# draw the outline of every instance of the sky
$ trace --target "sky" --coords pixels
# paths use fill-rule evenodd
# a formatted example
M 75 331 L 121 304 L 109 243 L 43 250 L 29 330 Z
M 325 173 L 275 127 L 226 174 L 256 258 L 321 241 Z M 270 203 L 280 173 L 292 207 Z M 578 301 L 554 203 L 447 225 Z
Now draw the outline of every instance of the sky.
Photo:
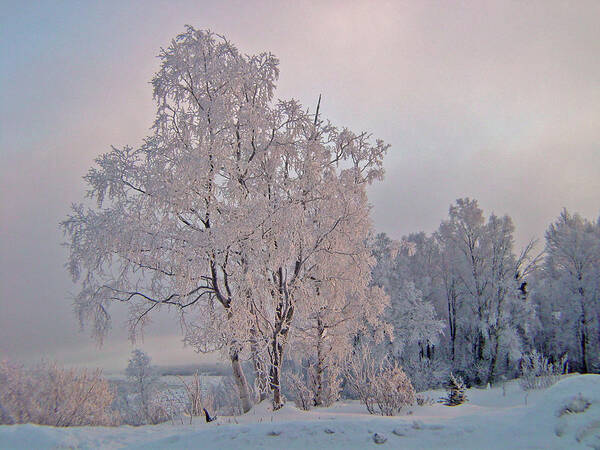
M 188 25 L 224 34 L 245 54 L 269 51 L 281 59 L 277 98 L 295 98 L 313 109 L 320 94 L 322 116 L 356 131 L 367 130 L 392 145 L 385 162 L 386 179 L 369 190 L 374 228 L 397 238 L 414 231 L 434 232 L 456 198 L 475 197 L 486 213 L 509 214 L 515 221 L 517 246 L 534 238 L 543 239 L 544 231 L 564 207 L 595 220 L 600 213 L 600 2 L 594 1 L 282 1 L 0 1 L 0 289 L 0 357 L 28 363 L 45 357 L 70 365 L 101 366 L 113 371 L 124 367 L 134 345 L 127 341 L 124 310 L 113 307 L 114 325 L 109 338 L 100 349 L 79 325 L 72 311 L 72 297 L 76 289 L 63 266 L 67 257 L 58 223 L 68 215 L 71 202 L 81 201 L 85 188 L 81 177 L 110 146 L 141 145 L 156 113 L 149 82 L 158 68 L 157 53 Z M 144 348 L 157 364 L 196 363 L 202 358 L 181 344 L 178 325 L 172 317 L 162 315 L 146 330 L 145 339 L 134 346 Z

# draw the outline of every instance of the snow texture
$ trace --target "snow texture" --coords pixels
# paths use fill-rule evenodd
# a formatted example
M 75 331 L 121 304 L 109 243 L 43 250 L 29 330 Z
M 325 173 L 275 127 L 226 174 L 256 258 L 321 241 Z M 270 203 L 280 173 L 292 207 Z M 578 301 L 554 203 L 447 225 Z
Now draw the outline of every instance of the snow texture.
M 549 389 L 523 392 L 517 382 L 506 383 L 505 390 L 498 386 L 491 389 L 468 389 L 469 403 L 451 408 L 438 404 L 412 408 L 412 414 L 394 417 L 379 417 L 368 415 L 359 402 L 337 403 L 329 408 L 318 408 L 307 413 L 289 405 L 274 413 L 266 401 L 241 417 L 221 417 L 215 422 L 207 424 L 198 419 L 192 426 L 174 426 L 166 424 L 152 426 L 107 428 L 103 427 L 80 427 L 63 429 L 34 425 L 0 426 L 0 448 L 30 449 L 63 448 L 106 448 L 173 449 L 201 447 L 215 449 L 268 448 L 302 449 L 311 448 L 368 448 L 376 445 L 375 435 L 388 439 L 380 447 L 465 449 L 496 448 L 583 448 L 600 446 L 600 375 L 581 375 L 566 377 Z M 583 398 L 588 406 L 580 412 L 567 412 L 575 404 L 580 404 Z M 430 391 L 429 396 L 440 396 L 442 391 Z

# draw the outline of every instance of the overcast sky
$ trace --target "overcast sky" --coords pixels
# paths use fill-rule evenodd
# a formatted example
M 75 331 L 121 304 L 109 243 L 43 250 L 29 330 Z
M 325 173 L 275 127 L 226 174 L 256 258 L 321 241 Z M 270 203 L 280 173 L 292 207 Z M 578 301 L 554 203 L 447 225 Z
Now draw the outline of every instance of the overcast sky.
M 97 349 L 87 333 L 79 333 L 69 294 L 76 291 L 63 267 L 66 257 L 57 223 L 68 214 L 70 203 L 82 200 L 84 186 L 81 178 L 98 155 L 109 150 L 109 146 L 140 145 L 155 115 L 149 82 L 159 66 L 156 54 L 187 24 L 225 34 L 243 53 L 270 51 L 281 59 L 278 98 L 294 97 L 313 108 L 320 93 L 322 116 L 356 131 L 365 130 L 393 145 L 386 160 L 386 180 L 370 190 L 375 228 L 398 238 L 412 231 L 433 231 L 447 214 L 448 206 L 457 198 L 467 196 L 478 199 L 486 213 L 509 214 L 516 224 L 519 245 L 542 234 L 563 207 L 595 220 L 600 210 L 600 1 L 457 2 L 392 1 L 336 2 L 237 1 L 41 2 L 0 0 L 0 296 L 0 357 L 28 362 L 44 357 L 70 364 L 100 365 L 112 369 L 124 367 L 132 345 L 126 341 L 123 312 L 115 309 L 114 331 L 102 349 Z M 193 351 L 181 348 L 176 321 L 164 317 L 148 329 L 143 346 L 158 363 L 198 362 Z

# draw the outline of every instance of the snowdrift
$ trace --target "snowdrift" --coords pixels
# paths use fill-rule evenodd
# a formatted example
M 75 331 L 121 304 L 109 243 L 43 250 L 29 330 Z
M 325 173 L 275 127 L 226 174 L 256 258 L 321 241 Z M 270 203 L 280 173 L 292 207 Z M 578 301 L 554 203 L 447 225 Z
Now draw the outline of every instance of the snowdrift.
M 274 414 L 266 404 L 259 405 L 243 417 L 222 417 L 209 425 L 198 420 L 192 425 L 178 425 L 164 424 L 155 426 L 106 428 L 98 427 L 55 428 L 35 425 L 0 426 L 0 449 L 91 448 L 124 448 L 157 449 L 208 448 L 215 449 L 270 448 L 302 449 L 311 448 L 355 448 L 378 447 L 428 449 L 433 448 L 455 449 L 508 448 L 600 448 L 600 375 L 578 375 L 564 378 L 555 385 L 546 390 L 523 392 L 516 382 L 507 383 L 504 388 L 482 389 L 471 389 L 467 391 L 469 403 L 455 407 L 449 407 L 438 404 L 413 408 L 401 416 L 383 417 L 368 415 L 361 404 L 355 402 L 339 403 L 331 407 L 304 412 L 288 405 Z M 441 395 L 441 391 L 432 391 L 427 394 L 435 399 Z

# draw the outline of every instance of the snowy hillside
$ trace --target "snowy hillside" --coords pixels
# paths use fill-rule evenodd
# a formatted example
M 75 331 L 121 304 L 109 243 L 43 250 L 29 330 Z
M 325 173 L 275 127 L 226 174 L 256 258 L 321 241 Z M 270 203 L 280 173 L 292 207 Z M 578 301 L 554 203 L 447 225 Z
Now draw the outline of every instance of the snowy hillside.
M 339 403 L 331 407 L 305 412 L 288 405 L 276 413 L 269 410 L 265 402 L 242 417 L 222 417 L 210 425 L 198 420 L 192 425 L 176 425 L 164 424 L 155 426 L 107 428 L 97 427 L 84 427 L 64 429 L 33 425 L 0 426 L 0 449 L 24 448 L 123 448 L 158 449 L 205 448 L 239 449 L 244 448 L 280 448 L 295 449 L 318 448 L 361 448 L 376 446 L 375 433 L 382 442 L 381 447 L 466 449 L 495 448 L 560 448 L 585 447 L 600 448 L 600 375 L 582 375 L 568 377 L 546 390 L 523 392 L 515 382 L 507 383 L 505 388 L 494 388 L 489 390 L 471 389 L 467 391 L 469 403 L 456 407 L 449 407 L 438 404 L 413 408 L 406 416 L 384 417 L 368 415 L 361 404 L 353 402 Z M 438 398 L 441 392 L 429 392 L 430 398 Z

